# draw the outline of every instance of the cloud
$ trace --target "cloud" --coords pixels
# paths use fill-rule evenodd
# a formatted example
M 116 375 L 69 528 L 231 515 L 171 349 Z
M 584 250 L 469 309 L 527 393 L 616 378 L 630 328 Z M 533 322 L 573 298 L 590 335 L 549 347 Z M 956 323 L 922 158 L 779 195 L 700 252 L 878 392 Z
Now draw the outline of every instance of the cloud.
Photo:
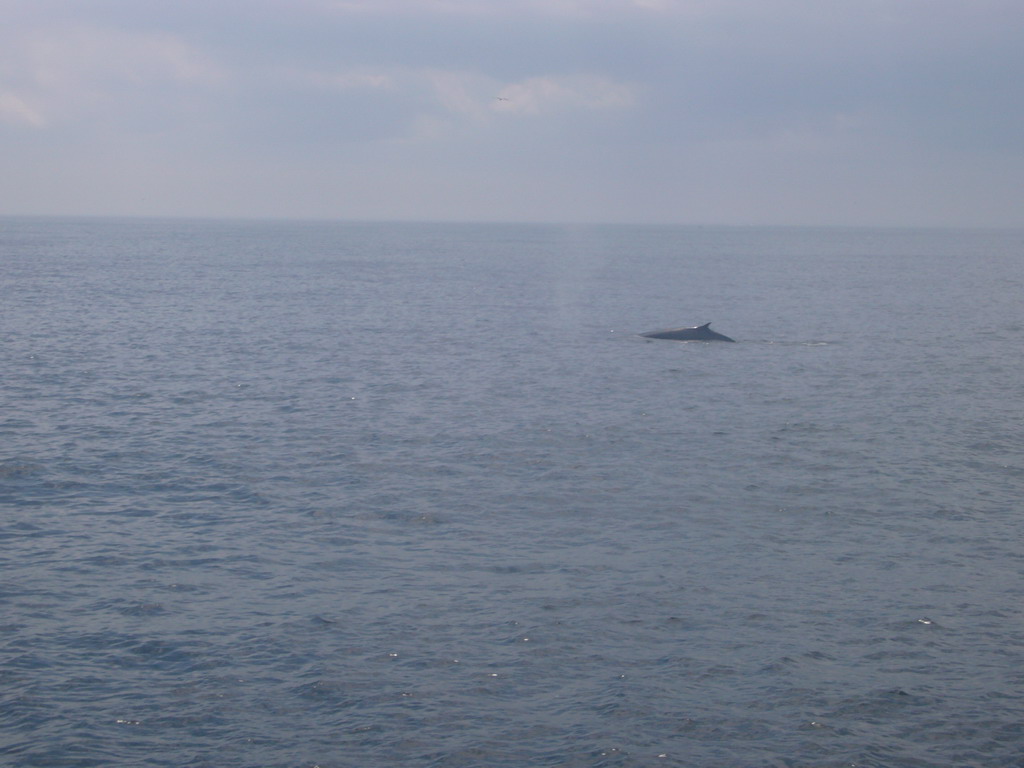
M 27 211 L 74 211 L 76 199 L 92 210 L 125 211 L 148 189 L 149 212 L 268 213 L 287 203 L 289 215 L 359 212 L 380 217 L 586 218 L 827 221 L 832 210 L 845 221 L 874 220 L 900 208 L 893 189 L 919 195 L 913 216 L 924 219 L 931 200 L 948 220 L 951 206 L 940 189 L 962 189 L 963 221 L 1020 220 L 1007 171 L 1024 165 L 1024 103 L 1018 97 L 1024 59 L 1017 32 L 1024 23 L 1024 6 L 1016 0 L 837 0 L 825 4 L 802 0 L 217 0 L 211 3 L 160 3 L 135 0 L 7 0 L 0 32 L 0 138 L 5 142 L 0 191 Z
M 630 86 L 597 76 L 585 75 L 561 76 L 550 75 L 531 78 L 504 86 L 499 91 L 491 108 L 495 111 L 531 114 L 538 114 L 554 110 L 581 109 L 594 110 L 627 108 L 635 103 L 634 91 Z
M 0 92 L 0 120 L 12 124 L 18 124 L 36 127 L 41 127 L 46 124 L 46 120 L 40 112 L 28 104 L 25 100 L 15 93 L 11 92 Z
M 155 89 L 175 88 L 218 87 L 226 83 L 227 71 L 177 36 L 165 33 L 140 33 L 85 25 L 47 27 L 33 30 L 15 40 L 8 39 L 5 52 L 0 55 L 0 66 L 8 82 L 16 82 L 21 96 L 8 91 L 3 98 L 3 114 L 18 116 L 25 122 L 38 126 L 79 119 L 83 114 L 95 109 L 121 110 L 128 103 L 124 93 L 130 90 L 147 102 L 146 93 Z
M 347 69 L 338 71 L 315 71 L 301 70 L 294 72 L 296 84 L 329 90 L 337 90 L 342 91 L 358 89 L 389 89 L 395 87 L 395 78 L 391 73 L 370 69 Z
M 437 103 L 447 112 L 472 118 L 479 118 L 483 115 L 488 93 L 492 88 L 490 79 L 473 73 L 428 69 L 413 74 L 414 79 L 423 81 L 429 86 Z
M 678 0 L 314 0 L 314 5 L 323 10 L 338 13 L 439 15 L 456 16 L 557 16 L 583 18 L 634 9 L 663 11 L 671 9 Z
M 36 31 L 23 42 L 23 52 L 30 75 L 38 84 L 58 86 L 64 83 L 103 79 L 132 82 L 173 81 L 195 83 L 220 83 L 224 78 L 225 70 L 179 37 L 168 33 L 144 33 L 93 26 L 77 26 Z
M 593 75 L 543 75 L 505 84 L 492 77 L 475 72 L 432 68 L 391 68 L 387 69 L 263 71 L 258 79 L 264 84 L 255 91 L 263 94 L 272 82 L 289 92 L 290 112 L 306 116 L 302 125 L 295 125 L 280 114 L 271 121 L 284 129 L 276 137 L 285 140 L 291 123 L 308 140 L 310 127 L 322 121 L 325 140 L 357 136 L 348 129 L 362 122 L 358 114 L 383 109 L 384 100 L 391 105 L 389 122 L 376 122 L 377 132 L 358 131 L 359 140 L 432 142 L 442 140 L 469 130 L 478 138 L 487 131 L 490 122 L 503 116 L 524 115 L 539 117 L 600 110 L 624 110 L 635 103 L 635 89 L 629 85 Z M 318 103 L 318 121 L 307 117 L 313 102 Z M 278 104 L 282 96 L 271 98 Z

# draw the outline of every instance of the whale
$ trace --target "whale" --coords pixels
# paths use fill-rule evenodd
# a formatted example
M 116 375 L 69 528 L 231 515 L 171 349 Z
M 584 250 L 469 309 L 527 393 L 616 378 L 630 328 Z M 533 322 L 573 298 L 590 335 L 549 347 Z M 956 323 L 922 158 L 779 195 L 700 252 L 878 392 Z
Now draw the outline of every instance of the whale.
M 642 333 L 641 336 L 653 339 L 662 339 L 680 341 L 718 341 L 735 342 L 735 340 L 729 337 L 711 330 L 709 322 L 699 326 L 659 330 Z

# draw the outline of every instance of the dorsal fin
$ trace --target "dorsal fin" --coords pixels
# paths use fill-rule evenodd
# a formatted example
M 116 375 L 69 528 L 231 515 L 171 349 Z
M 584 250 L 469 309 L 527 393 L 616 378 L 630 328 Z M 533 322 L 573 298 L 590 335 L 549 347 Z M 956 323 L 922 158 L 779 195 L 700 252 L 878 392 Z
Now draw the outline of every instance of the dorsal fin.
M 709 330 L 710 322 L 704 324 L 697 327 L 697 330 Z

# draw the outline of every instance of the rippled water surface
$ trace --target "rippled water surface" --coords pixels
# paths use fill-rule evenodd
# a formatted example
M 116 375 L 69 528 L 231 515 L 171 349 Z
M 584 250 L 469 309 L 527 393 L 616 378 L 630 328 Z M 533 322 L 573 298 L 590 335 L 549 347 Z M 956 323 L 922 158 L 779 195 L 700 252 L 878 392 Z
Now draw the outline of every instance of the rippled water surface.
M 1024 501 L 1024 233 L 863 230 L 630 228 L 0 219 L 0 763 L 15 766 L 199 766 L 222 767 L 475 766 L 1024 766 Z M 738 344 L 648 341 L 639 331 L 710 321 Z

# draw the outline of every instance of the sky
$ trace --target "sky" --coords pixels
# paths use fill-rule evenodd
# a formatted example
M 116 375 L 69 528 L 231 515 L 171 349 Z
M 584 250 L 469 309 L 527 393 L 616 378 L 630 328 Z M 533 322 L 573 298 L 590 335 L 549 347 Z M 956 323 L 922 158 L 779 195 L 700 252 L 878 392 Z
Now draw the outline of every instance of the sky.
M 0 0 L 0 215 L 81 215 L 742 225 L 1024 226 L 1024 3 L 1019 0 Z

